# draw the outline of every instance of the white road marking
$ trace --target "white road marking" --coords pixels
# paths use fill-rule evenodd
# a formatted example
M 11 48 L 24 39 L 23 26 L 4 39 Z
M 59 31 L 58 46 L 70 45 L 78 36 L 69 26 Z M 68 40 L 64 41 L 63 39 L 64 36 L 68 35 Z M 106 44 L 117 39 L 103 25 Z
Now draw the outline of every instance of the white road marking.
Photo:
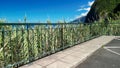
M 116 39 L 119 40 L 120 40 L 120 39 Z
M 105 46 L 107 47 L 103 47 L 106 48 L 120 48 L 120 46 Z
M 107 48 L 103 48 L 105 49 L 112 53 L 113 53 L 120 56 L 120 54 L 119 53 L 114 51 Z
M 120 38 L 115 38 L 116 40 L 120 40 Z

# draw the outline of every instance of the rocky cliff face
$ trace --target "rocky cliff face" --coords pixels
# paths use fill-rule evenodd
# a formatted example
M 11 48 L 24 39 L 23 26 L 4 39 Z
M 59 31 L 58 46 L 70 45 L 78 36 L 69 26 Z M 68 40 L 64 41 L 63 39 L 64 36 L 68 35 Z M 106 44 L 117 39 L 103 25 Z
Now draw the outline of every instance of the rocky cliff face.
M 99 21 L 101 19 L 111 18 L 112 19 L 120 19 L 120 0 L 95 0 L 94 4 L 92 5 L 91 9 L 87 15 L 85 21 L 85 22 L 90 23 L 90 22 Z

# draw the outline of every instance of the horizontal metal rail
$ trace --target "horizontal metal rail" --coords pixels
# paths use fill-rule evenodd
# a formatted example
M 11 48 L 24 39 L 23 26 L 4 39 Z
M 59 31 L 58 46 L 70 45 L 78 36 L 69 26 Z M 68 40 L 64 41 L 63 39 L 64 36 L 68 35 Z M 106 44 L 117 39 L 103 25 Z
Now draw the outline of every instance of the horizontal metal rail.
M 75 24 L 94 24 L 92 23 L 0 23 L 0 25 L 69 25 L 72 24 L 70 25 Z M 120 23 L 107 23 L 110 24 L 120 24 Z M 93 23 L 96 24 L 104 24 L 102 23 Z

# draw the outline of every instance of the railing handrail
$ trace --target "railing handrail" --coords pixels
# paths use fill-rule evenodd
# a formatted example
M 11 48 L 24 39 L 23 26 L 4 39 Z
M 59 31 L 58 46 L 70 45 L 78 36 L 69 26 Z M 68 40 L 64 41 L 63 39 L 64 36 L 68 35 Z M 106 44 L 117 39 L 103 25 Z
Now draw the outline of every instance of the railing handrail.
M 0 25 L 65 25 L 74 24 L 72 25 L 77 24 L 94 24 L 92 23 L 0 23 Z M 109 24 L 120 24 L 120 23 L 106 23 Z M 101 23 L 93 23 L 96 24 L 103 24 Z
M 84 23 L 0 23 L 0 25 L 61 25 L 74 24 L 86 24 Z

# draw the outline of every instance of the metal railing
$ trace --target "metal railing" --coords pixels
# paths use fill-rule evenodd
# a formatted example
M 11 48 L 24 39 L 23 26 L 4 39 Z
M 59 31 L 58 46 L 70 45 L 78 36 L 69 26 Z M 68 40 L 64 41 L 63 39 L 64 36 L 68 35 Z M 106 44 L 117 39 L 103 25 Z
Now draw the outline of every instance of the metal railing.
M 24 64 L 28 63 L 46 56 L 51 54 L 55 53 L 64 49 L 75 45 L 86 41 L 100 36 L 103 35 L 120 35 L 120 24 L 106 24 L 108 25 L 100 24 L 89 24 L 71 23 L 1 23 L 0 26 L 0 62 L 0 68 L 16 68 Z

